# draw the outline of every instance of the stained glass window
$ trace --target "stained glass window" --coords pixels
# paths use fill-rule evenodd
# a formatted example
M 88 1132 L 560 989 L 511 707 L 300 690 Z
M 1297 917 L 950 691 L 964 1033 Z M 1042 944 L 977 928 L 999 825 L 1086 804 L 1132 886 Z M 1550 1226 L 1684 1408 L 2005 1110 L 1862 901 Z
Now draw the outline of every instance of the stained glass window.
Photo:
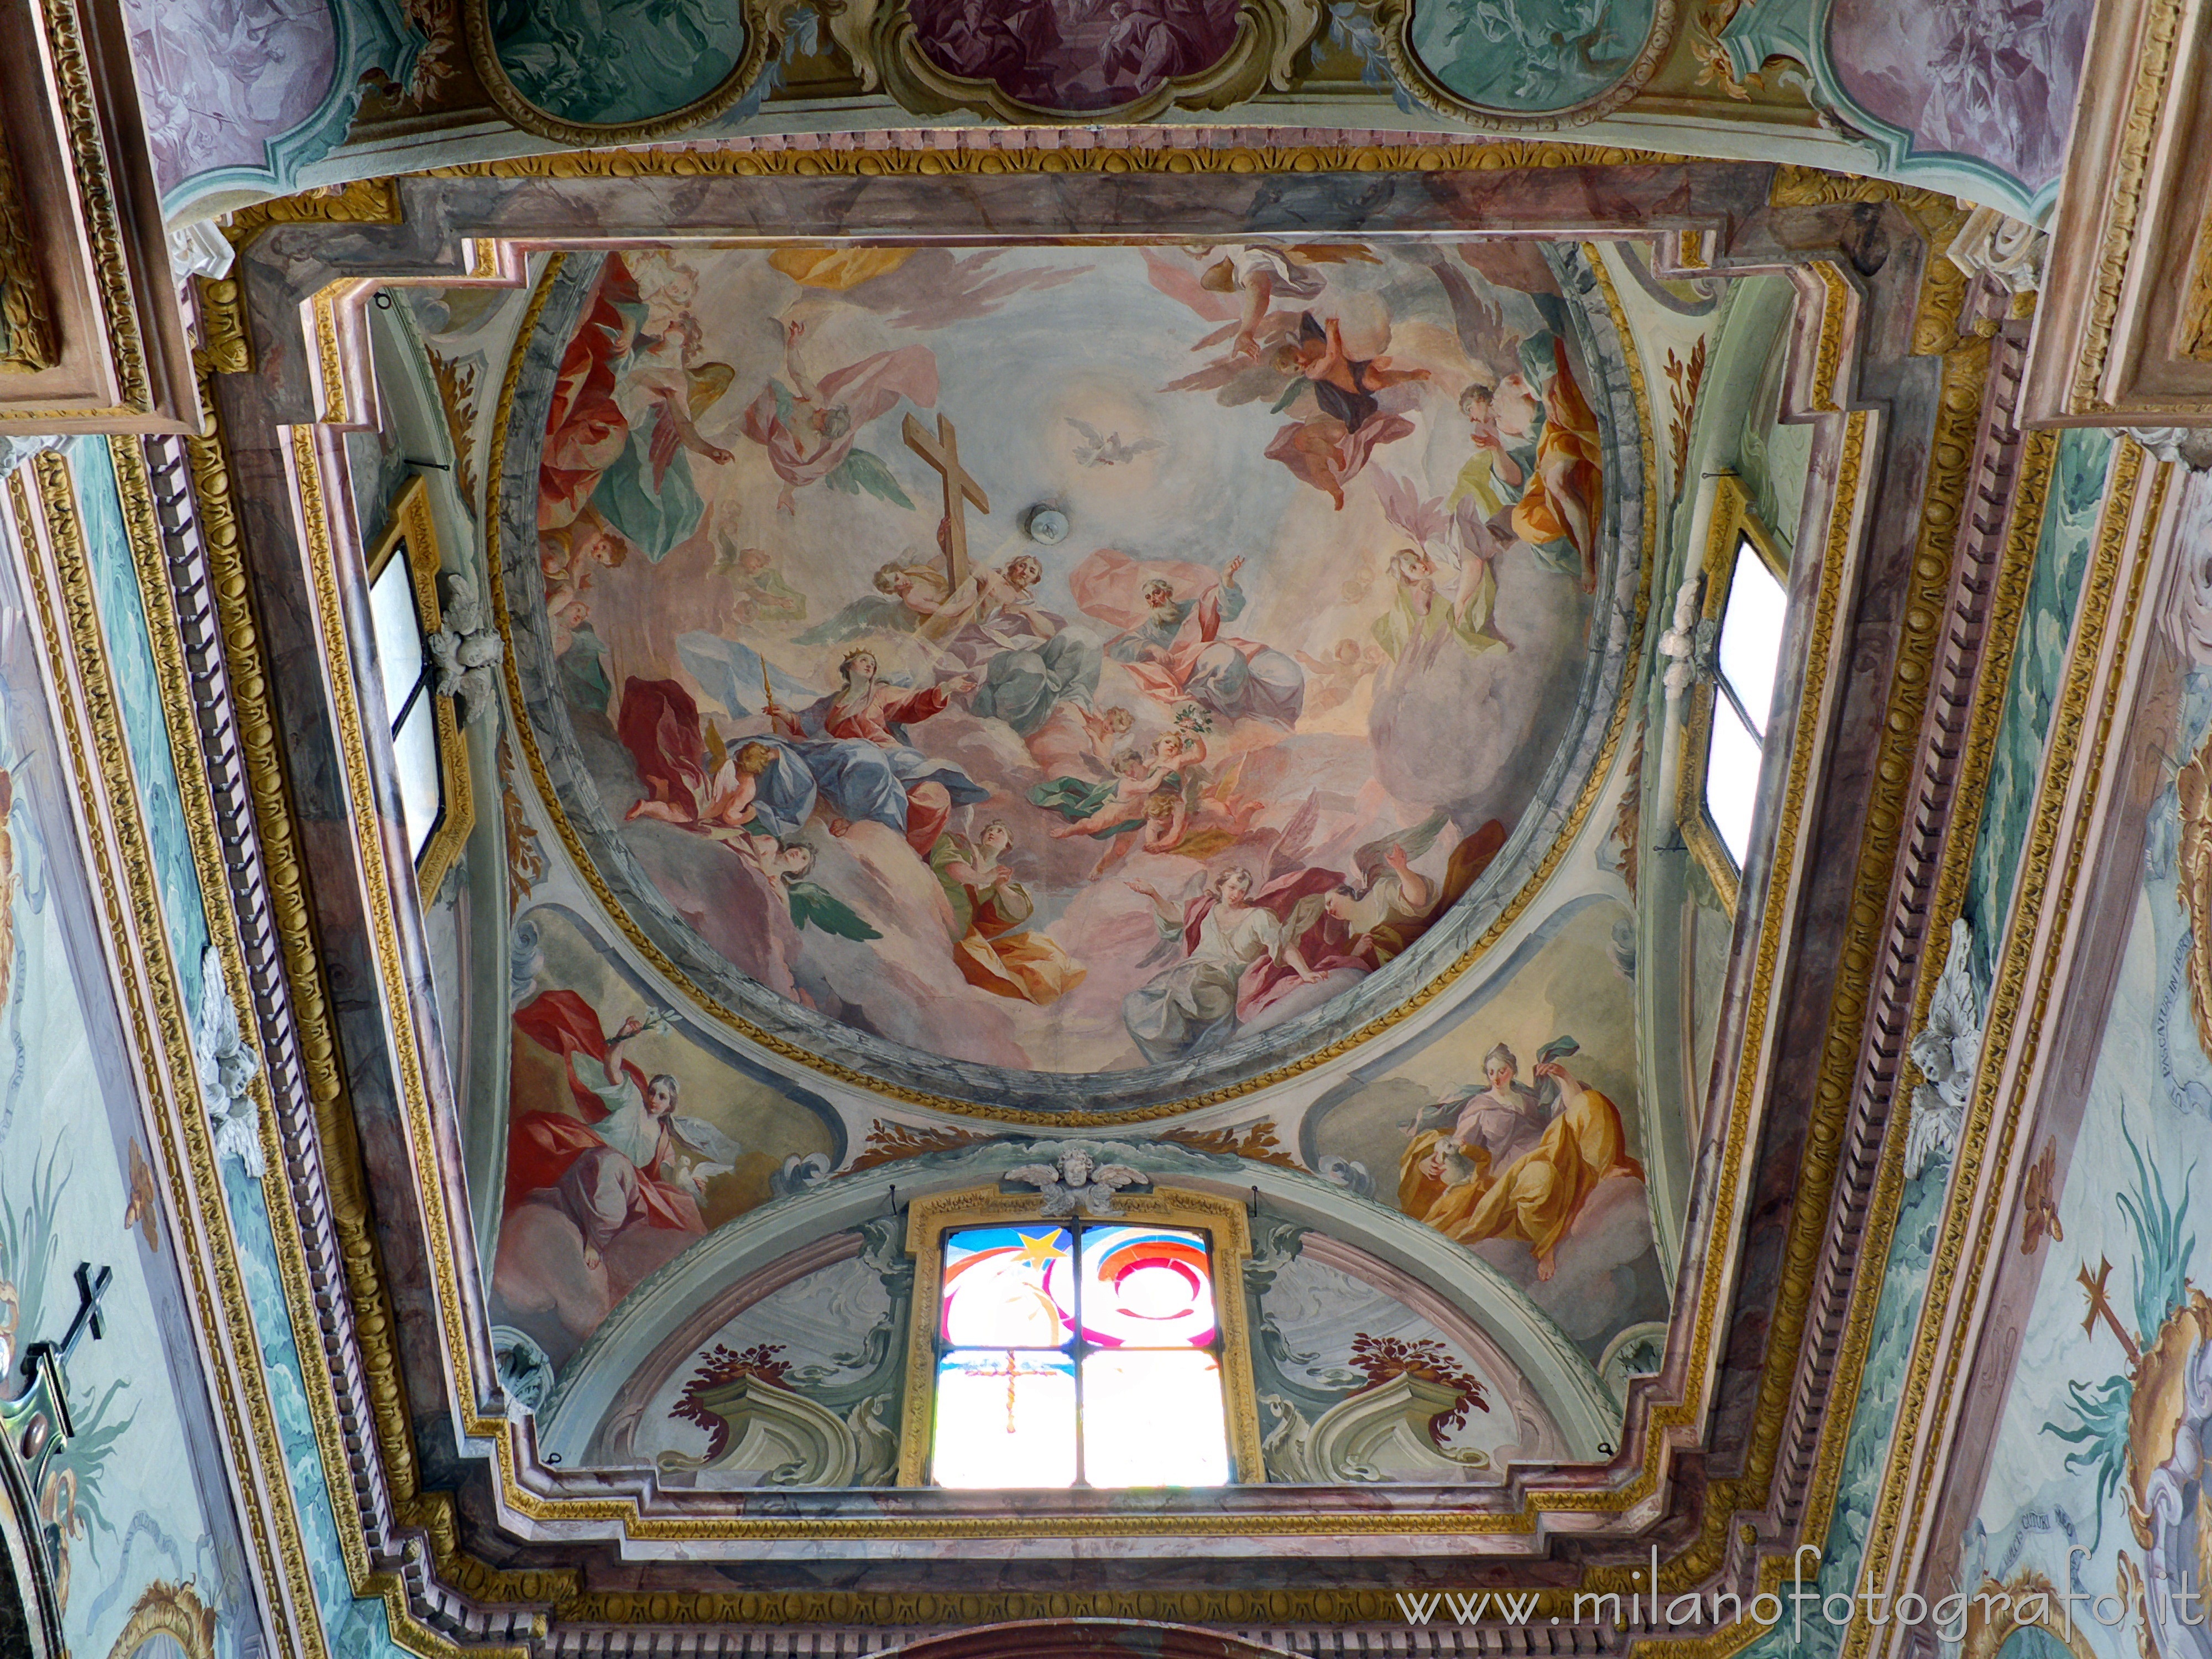
M 1200 1231 L 1134 1224 L 1047 1223 L 957 1230 L 945 1237 L 932 1469 L 937 1485 L 956 1487 L 1209 1486 L 1230 1479 L 1220 1362 L 1220 1335 L 1208 1239 Z

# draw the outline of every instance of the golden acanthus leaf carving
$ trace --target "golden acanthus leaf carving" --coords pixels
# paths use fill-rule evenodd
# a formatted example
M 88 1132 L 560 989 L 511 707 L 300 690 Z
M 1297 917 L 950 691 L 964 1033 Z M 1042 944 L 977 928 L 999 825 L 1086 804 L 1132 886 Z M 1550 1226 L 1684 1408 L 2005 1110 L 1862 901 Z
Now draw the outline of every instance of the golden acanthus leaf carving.
M 20 186 L 4 133 L 0 133 L 0 373 L 30 373 L 54 367 L 58 360 L 43 276 L 38 269 L 37 249 L 27 225 Z
M 2192 931 L 2192 946 L 2186 961 L 2191 1006 L 2200 1043 L 2212 1054 L 2212 734 L 2175 777 L 2180 827 L 2176 878 Z

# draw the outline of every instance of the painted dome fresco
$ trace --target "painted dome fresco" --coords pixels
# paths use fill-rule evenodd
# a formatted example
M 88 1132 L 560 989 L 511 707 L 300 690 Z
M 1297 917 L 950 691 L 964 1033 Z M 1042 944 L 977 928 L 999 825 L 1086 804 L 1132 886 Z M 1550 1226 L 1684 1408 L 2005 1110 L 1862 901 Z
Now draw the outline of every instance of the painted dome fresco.
M 504 441 L 502 586 L 537 757 L 578 860 L 634 943 L 706 1000 L 811 1053 L 957 1093 L 1014 1073 L 1077 1075 L 1117 1091 L 1241 1075 L 1339 1040 L 1454 972 L 1535 885 L 1613 727 L 1640 580 L 1638 436 L 1605 287 L 1573 245 L 1411 241 L 1301 244 L 787 247 L 570 255 L 542 289 Z

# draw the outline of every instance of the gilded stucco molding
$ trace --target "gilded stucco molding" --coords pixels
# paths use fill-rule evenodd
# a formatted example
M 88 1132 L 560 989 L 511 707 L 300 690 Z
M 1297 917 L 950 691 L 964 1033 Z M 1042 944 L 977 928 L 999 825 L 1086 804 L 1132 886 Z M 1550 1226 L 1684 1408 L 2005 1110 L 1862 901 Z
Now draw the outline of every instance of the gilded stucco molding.
M 757 149 L 666 148 L 554 153 L 430 169 L 424 177 L 538 178 L 988 176 L 1023 173 L 1111 173 L 1498 172 L 1540 168 L 1681 163 L 1689 159 L 1672 153 L 1538 139 L 1504 139 L 1451 144 L 1293 144 L 1256 146 L 1073 146 L 1054 149 L 981 146 L 934 149 Z
M 0 133 L 0 373 L 27 373 L 52 368 L 58 362 L 45 279 L 38 266 L 38 250 L 28 225 L 20 185 L 6 136 Z
M 2071 956 L 2068 934 L 2095 829 L 2094 806 L 2103 791 L 2114 725 L 2131 699 L 2132 684 L 2124 667 L 2136 650 L 2154 538 L 2173 472 L 2162 465 L 2146 471 L 2142 450 L 2122 439 L 2082 594 L 2063 689 L 2051 714 L 2045 763 L 2021 856 L 2014 907 L 1990 990 L 1984 1053 L 1958 1153 L 1959 1173 L 1931 1261 L 1930 1282 L 1951 1287 L 1924 1304 L 1899 1407 L 1897 1437 L 1869 1533 L 1869 1573 L 1879 1583 L 1887 1563 L 1911 1561 L 1938 1498 L 1942 1459 L 1910 1457 L 1923 1417 L 1957 1398 L 1978 1333 L 1965 1312 L 1977 1307 L 1991 1263 L 2001 1260 L 2013 1211 L 2008 1199 L 2027 1138 L 2026 1119 L 2056 986 Z M 1864 1644 L 1846 1646 L 1847 1659 L 1856 1659 Z
M 2186 0 L 2149 0 L 2145 10 L 2135 80 L 2121 122 L 2117 147 L 2103 184 L 2105 205 L 2086 322 L 2065 400 L 2069 411 L 2086 413 L 2110 410 L 2099 390 L 2106 373 L 2130 256 L 2136 244 L 2154 145 L 2159 134 Z
M 1805 1483 L 1797 1537 L 1825 1539 L 1839 1493 L 1844 1453 L 1858 1399 L 1902 1186 L 1900 1165 L 1879 1155 L 1887 1110 L 1866 1092 L 1894 1085 L 1867 1067 L 1870 1050 L 1901 1051 L 1911 1005 L 1895 977 L 1899 967 L 1864 944 L 1846 948 L 1839 965 L 1786 1253 L 1744 1476 L 1716 1485 L 1710 1499 L 1723 1524 L 1708 1528 L 1690 1553 L 1662 1568 L 1662 1589 L 1689 1589 L 1720 1566 L 1729 1520 L 1775 1503 L 1776 1448 L 1818 1433 L 1818 1452 Z M 1951 548 L 1963 510 L 1989 374 L 1988 344 L 1969 340 L 1946 354 L 1916 551 L 1909 572 L 1888 702 L 1859 860 L 1860 878 L 1846 922 L 1850 939 L 1897 941 L 1895 879 L 1902 854 L 1932 878 L 1930 847 L 1906 848 L 1904 833 L 1916 784 L 1929 769 L 1941 775 L 1956 763 L 1923 730 L 1929 692 L 1946 634 Z M 1723 1659 L 1759 1638 L 1757 1628 L 1738 1624 L 1693 1638 L 1654 1644 L 1667 1653 Z M 1839 1328 L 1825 1387 L 1808 1400 L 1797 1392 L 1809 1331 Z M 1864 1213 L 1863 1234 L 1838 1257 L 1833 1231 L 1838 1204 Z M 1790 1576 L 1787 1558 L 1761 1557 L 1760 1587 L 1778 1590 Z M 1830 537 L 1848 538 L 1841 475 Z M 1907 992 L 1916 976 L 1910 960 L 1901 964 Z M 1836 1193 L 1846 1177 L 1857 1192 Z M 1847 1297 L 1840 1320 L 1829 1311 Z
M 137 412 L 152 409 L 154 401 L 143 340 L 138 326 L 115 190 L 108 165 L 94 91 L 75 0 L 43 0 L 43 11 L 52 59 L 54 84 L 64 113 L 68 143 L 94 257 L 94 264 L 124 409 Z
M 1960 341 L 1960 320 L 1967 299 L 1968 277 L 1965 270 L 1944 255 L 1969 219 L 1971 212 L 1956 200 L 1913 185 L 1836 173 L 1794 164 L 1777 167 L 1768 198 L 1777 208 L 1893 203 L 1918 233 L 1924 245 L 1921 295 L 1915 317 L 1912 350 L 1919 356 L 1942 355 Z
M 84 842 L 101 916 L 119 971 L 114 980 L 139 1075 L 145 1079 L 149 1139 L 168 1183 L 187 1295 L 209 1353 L 257 1352 L 205 1114 L 199 1107 L 198 1069 L 190 1039 L 191 1024 L 176 977 L 154 863 L 113 688 L 71 471 L 63 456 L 49 453 L 10 478 L 27 587 L 46 650 L 57 717 L 89 830 Z M 274 1633 L 312 1656 L 324 1652 L 286 1469 L 262 1370 L 254 1364 L 208 1366 L 210 1400 L 238 1469 L 265 1472 L 261 1482 L 240 1480 L 240 1516 Z M 127 517 L 137 521 L 146 501 L 127 473 L 131 441 L 111 441 Z M 26 472 L 36 483 L 36 529 Z M 264 1109 L 264 1151 L 272 1135 Z
M 162 392 L 149 362 L 146 325 L 164 295 L 141 296 L 133 270 L 134 233 L 111 161 L 78 0 L 40 0 L 35 15 L 59 125 L 55 132 L 74 202 L 70 205 L 84 248 L 76 265 L 102 336 L 96 341 L 66 338 L 58 319 L 22 319 L 33 333 L 43 332 L 47 366 L 22 359 L 12 366 L 23 373 L 71 364 L 93 371 L 83 388 L 100 387 L 79 404 L 50 407 L 10 404 L 0 409 L 0 426 L 52 429 L 56 422 L 119 422 L 143 427 L 161 416 Z M 33 234 L 0 264 L 13 267 L 0 306 L 12 311 L 35 295 L 42 313 L 58 303 L 58 295 L 23 279 L 34 275 L 38 237 Z M 27 207 L 11 177 L 0 194 Z M 57 226 L 43 233 L 51 240 L 70 234 Z M 10 138 L 47 136 L 28 127 Z M 0 240 L 13 240 L 0 228 Z
M 220 228 L 234 249 L 242 253 L 261 233 L 276 226 L 304 223 L 393 224 L 401 222 L 398 185 L 392 179 L 372 179 L 322 187 L 249 205 L 224 216 Z M 193 277 L 202 343 L 211 368 L 217 373 L 250 373 L 254 362 L 244 287 L 236 276 Z
M 203 1603 L 193 1584 L 155 1580 L 140 1595 L 124 1628 L 110 1650 L 110 1659 L 137 1659 L 143 1647 L 159 1637 L 167 1637 L 187 1659 L 215 1659 L 216 1613 Z
M 534 1610 L 500 1604 L 541 1602 L 561 1584 L 501 1574 L 457 1550 L 457 1521 L 447 1494 L 422 1492 L 397 1348 L 397 1320 L 386 1290 L 308 890 L 220 428 L 204 380 L 208 435 L 185 441 L 198 512 L 200 568 L 172 574 L 189 615 L 205 615 L 210 636 L 191 678 L 205 726 L 218 708 L 228 710 L 232 743 L 210 757 L 210 771 L 240 777 L 240 796 L 225 816 L 222 844 L 236 856 L 231 878 L 238 916 L 265 921 L 267 938 L 245 940 L 278 1109 L 284 1157 L 269 1161 L 269 1211 L 295 1331 L 313 1334 L 327 1365 L 305 1367 L 311 1414 L 340 1524 L 337 1533 L 355 1592 L 380 1598 L 393 1625 L 420 1653 L 459 1654 L 453 1633 L 471 1636 L 471 1651 L 536 1624 Z M 414 1559 L 400 1527 L 414 1527 L 439 1563 L 442 1585 L 405 1565 Z M 416 1618 L 415 1596 L 448 1615 L 434 1631 Z M 495 1611 L 452 1606 L 448 1584 Z

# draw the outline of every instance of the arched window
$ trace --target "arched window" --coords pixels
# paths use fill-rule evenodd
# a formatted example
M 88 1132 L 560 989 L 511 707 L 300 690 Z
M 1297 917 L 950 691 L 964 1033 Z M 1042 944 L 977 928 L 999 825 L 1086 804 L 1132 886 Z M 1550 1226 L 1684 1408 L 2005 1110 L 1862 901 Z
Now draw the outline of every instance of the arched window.
M 1263 1478 L 1243 1323 L 1241 1263 L 1249 1250 L 1243 1210 L 1233 1202 L 1165 1190 L 1121 1198 L 1119 1215 L 1043 1218 L 1038 1200 L 987 1193 L 921 1200 L 913 1207 L 908 1243 L 919 1260 L 901 1484 L 971 1488 L 1209 1486 Z

